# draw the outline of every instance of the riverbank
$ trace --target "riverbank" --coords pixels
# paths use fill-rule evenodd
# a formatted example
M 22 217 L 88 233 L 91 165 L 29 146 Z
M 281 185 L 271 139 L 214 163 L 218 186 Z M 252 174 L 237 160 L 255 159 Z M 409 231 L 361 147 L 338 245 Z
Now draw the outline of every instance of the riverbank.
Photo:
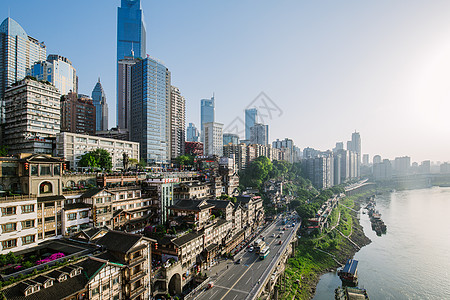
M 341 199 L 338 209 L 333 210 L 329 217 L 330 221 L 328 229 L 324 229 L 323 233 L 314 237 L 307 237 L 299 239 L 295 252 L 294 257 L 289 259 L 286 268 L 284 279 L 279 287 L 280 294 L 280 298 L 288 300 L 295 299 L 310 299 L 314 296 L 317 284 L 322 274 L 335 270 L 342 265 L 360 249 L 371 242 L 365 235 L 357 217 L 361 202 L 374 193 L 374 190 Z

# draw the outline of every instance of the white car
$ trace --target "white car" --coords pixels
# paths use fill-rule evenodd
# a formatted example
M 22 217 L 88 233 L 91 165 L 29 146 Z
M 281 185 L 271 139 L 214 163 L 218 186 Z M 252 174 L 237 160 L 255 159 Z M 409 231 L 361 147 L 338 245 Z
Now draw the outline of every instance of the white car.
M 254 247 L 253 246 L 249 248 L 248 252 L 253 252 L 254 251 Z

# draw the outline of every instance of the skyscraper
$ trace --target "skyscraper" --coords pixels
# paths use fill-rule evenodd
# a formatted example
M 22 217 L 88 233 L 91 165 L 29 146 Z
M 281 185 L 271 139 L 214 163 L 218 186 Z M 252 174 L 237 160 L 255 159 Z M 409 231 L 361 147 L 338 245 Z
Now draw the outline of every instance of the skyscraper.
M 117 44 L 117 61 L 118 61 L 130 55 L 133 50 L 135 54 L 135 57 L 142 58 L 146 55 L 146 32 L 143 12 L 141 8 L 140 0 L 121 0 L 121 7 L 118 8 Z
M 26 75 L 27 68 L 29 68 L 37 61 L 44 61 L 46 58 L 46 47 L 42 41 L 41 44 L 38 40 L 27 35 L 23 28 L 14 20 L 8 17 L 0 25 L 0 100 L 1 118 L 2 124 L 4 121 L 4 103 L 3 99 L 6 88 L 12 84 L 23 79 Z
M 76 69 L 72 65 L 71 61 L 63 56 L 57 55 L 48 55 L 47 61 L 43 61 L 35 62 L 31 68 L 27 70 L 27 75 L 30 75 L 34 77 L 38 80 L 47 81 L 51 83 L 57 88 L 61 95 L 66 95 L 70 92 L 77 93 L 77 82 Z
M 189 124 L 186 131 L 186 141 L 193 142 L 199 142 L 199 139 L 200 135 L 198 130 L 193 123 L 189 123 Z
M 171 76 L 170 71 L 160 62 L 152 58 L 148 57 L 132 66 L 132 88 L 131 111 L 131 121 L 130 140 L 140 143 L 141 158 L 148 163 L 167 164 L 170 157 L 170 89 Z
M 256 108 L 245 109 L 245 138 L 246 140 L 250 140 L 251 138 L 251 129 L 258 121 L 258 117 L 257 119 L 258 113 Z
M 117 124 L 120 129 L 125 129 L 129 131 L 131 124 L 131 89 L 132 91 L 131 82 L 131 74 L 132 66 L 139 60 L 133 56 L 133 52 L 131 55 L 119 60 L 118 63 L 117 93 Z
M 182 96 L 180 91 L 178 87 L 171 86 L 170 100 L 171 120 L 170 124 L 171 128 L 171 158 L 174 159 L 179 156 L 184 154 L 185 144 L 185 104 L 186 102 L 185 97 Z
M 250 129 L 250 144 L 268 145 L 268 125 L 261 124 L 259 123 L 255 123 Z
M 92 97 L 93 101 L 96 111 L 96 131 L 103 131 L 108 129 L 108 108 L 106 100 L 106 95 L 103 89 L 99 78 L 97 83 L 94 88 L 92 92 Z
M 201 130 L 202 142 L 204 142 L 204 128 L 203 128 L 205 123 L 215 122 L 215 101 L 214 96 L 210 99 L 202 99 L 201 102 Z
M 204 148 L 204 155 L 214 155 L 223 156 L 223 124 L 215 122 L 209 122 L 204 124 L 204 141 L 205 139 Z

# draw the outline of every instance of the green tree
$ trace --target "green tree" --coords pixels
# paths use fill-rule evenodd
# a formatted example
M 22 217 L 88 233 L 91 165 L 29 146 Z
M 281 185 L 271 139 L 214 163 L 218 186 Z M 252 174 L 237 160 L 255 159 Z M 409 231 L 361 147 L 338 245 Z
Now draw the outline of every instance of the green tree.
M 81 158 L 79 165 L 80 167 L 99 168 L 110 170 L 112 167 L 112 160 L 111 156 L 108 151 L 104 149 L 98 148 L 94 150 L 84 154 Z
M 294 209 L 301 205 L 301 201 L 296 199 L 297 200 L 292 200 L 290 203 L 291 210 L 292 209 Z
M 0 157 L 3 157 L 8 155 L 8 147 L 4 145 L 0 147 Z
M 315 217 L 317 210 L 316 210 L 314 205 L 308 204 L 303 204 L 296 208 L 296 210 L 298 214 L 302 219 L 306 219 Z

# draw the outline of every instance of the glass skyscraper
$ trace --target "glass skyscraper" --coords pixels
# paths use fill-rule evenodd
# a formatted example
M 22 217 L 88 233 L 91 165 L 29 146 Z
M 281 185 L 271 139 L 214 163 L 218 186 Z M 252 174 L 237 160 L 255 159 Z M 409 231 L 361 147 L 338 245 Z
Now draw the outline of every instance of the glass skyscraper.
M 200 135 L 198 130 L 193 123 L 189 123 L 189 127 L 188 125 L 186 132 L 187 130 L 186 137 L 186 141 L 193 142 L 199 142 L 199 137 Z
M 148 57 L 132 66 L 131 128 L 130 135 L 131 140 L 140 143 L 140 157 L 148 163 L 165 164 L 169 163 L 170 153 L 170 105 L 171 75 L 169 70 L 160 62 L 154 59 Z
M 121 7 L 118 8 L 117 47 L 117 61 L 131 55 L 133 49 L 135 57 L 142 58 L 146 55 L 146 32 L 143 13 L 141 6 L 140 0 L 121 0 Z
M 92 92 L 92 96 L 94 107 L 95 105 L 96 113 L 96 131 L 101 131 L 108 130 L 108 109 L 106 99 L 106 95 L 103 89 L 99 78 L 97 83 L 94 88 Z
M 23 79 L 26 75 L 27 68 L 29 68 L 37 61 L 44 61 L 46 58 L 46 46 L 34 38 L 28 36 L 22 27 L 14 20 L 10 18 L 6 18 L 0 25 L 0 97 L 1 119 L 3 124 L 4 118 L 4 94 L 7 87 L 14 83 Z
M 258 121 L 257 116 L 258 113 L 256 108 L 245 109 L 245 138 L 246 140 L 250 140 L 251 138 L 251 129 L 257 122 Z
M 215 122 L 215 101 L 214 96 L 210 99 L 202 99 L 201 102 L 201 130 L 202 142 L 204 142 L 204 132 L 205 132 L 204 128 L 204 124 L 206 123 Z

